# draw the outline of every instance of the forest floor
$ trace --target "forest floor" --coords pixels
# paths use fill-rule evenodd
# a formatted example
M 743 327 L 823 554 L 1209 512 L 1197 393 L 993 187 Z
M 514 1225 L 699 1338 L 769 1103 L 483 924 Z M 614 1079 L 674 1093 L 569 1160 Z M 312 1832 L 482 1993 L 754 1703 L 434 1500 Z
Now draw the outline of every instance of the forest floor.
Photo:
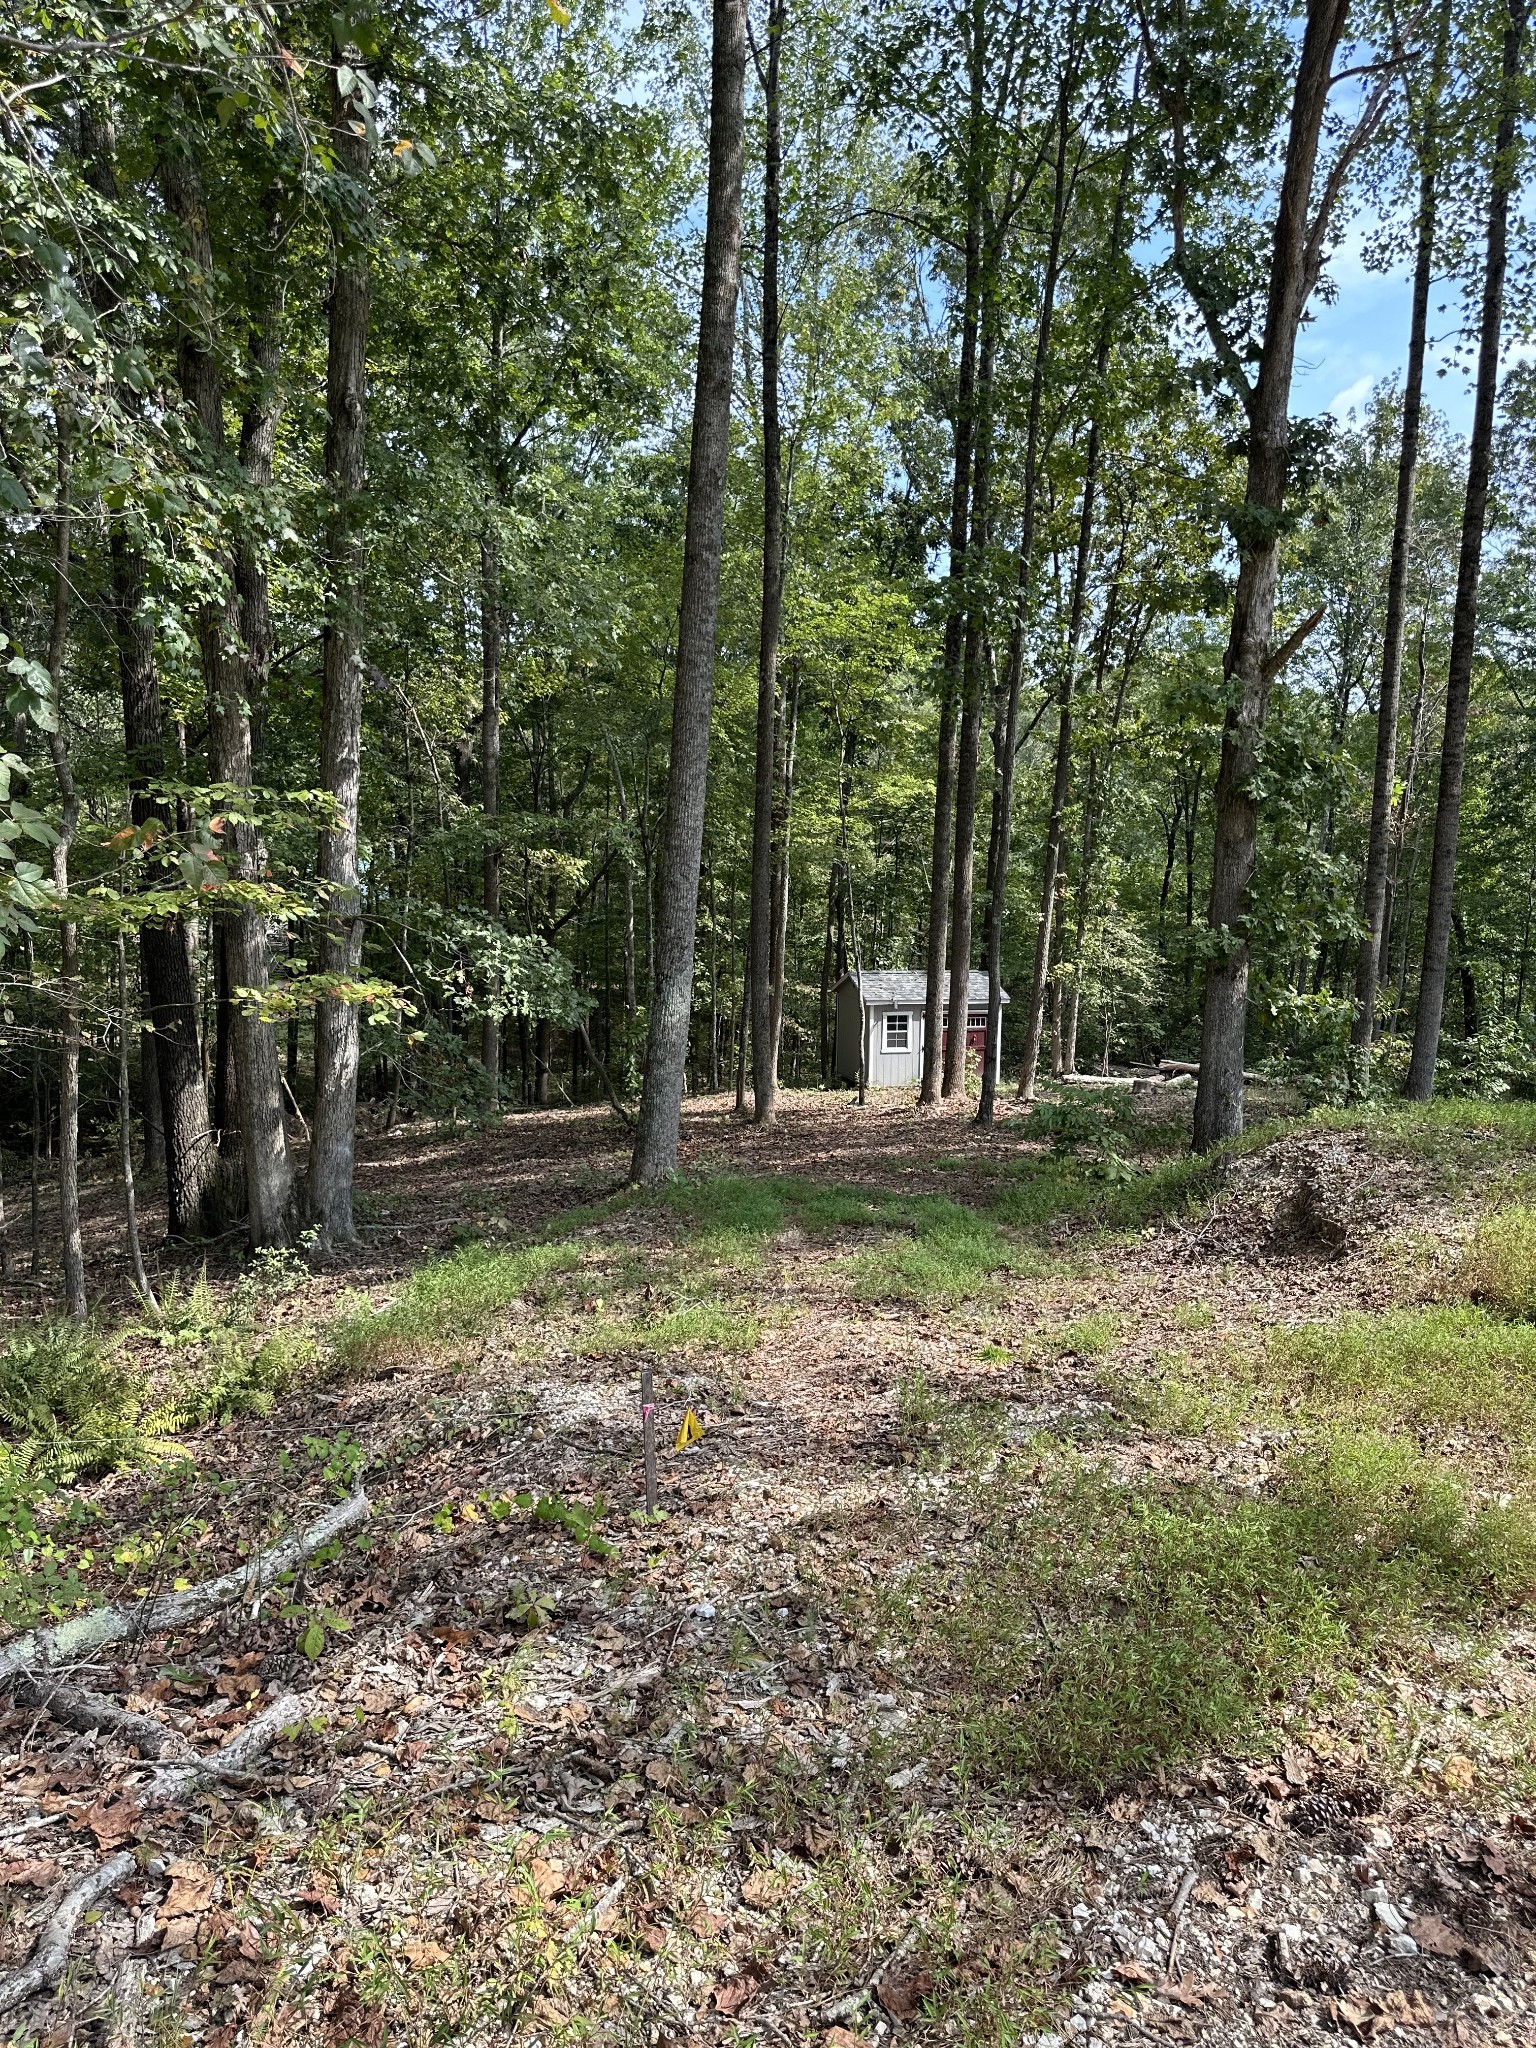
M 77 1933 L 62 1990 L 11 2014 L 20 2043 L 69 2044 L 628 2044 L 1536 2042 L 1536 1491 L 1536 1216 L 1536 1106 L 1463 1105 L 1273 1122 L 1215 1170 L 1186 1159 L 1188 1095 L 1006 1111 L 993 1133 L 900 1096 L 788 1095 L 772 1132 L 744 1130 L 722 1097 L 688 1102 L 681 1178 L 653 1196 L 625 1190 L 626 1136 L 606 1111 L 523 1113 L 484 1133 L 408 1127 L 369 1140 L 360 1173 L 364 1249 L 312 1273 L 295 1257 L 186 1270 L 157 1325 L 130 1322 L 92 1354 L 101 1389 L 53 1423 L 56 1467 L 116 1465 L 27 1507 L 0 1465 L 0 1628 L 206 1578 L 363 1483 L 372 1518 L 261 1605 L 103 1652 L 78 1678 L 209 1748 L 285 1689 L 305 1693 L 304 1716 L 245 1780 L 155 1807 L 134 1749 L 17 1706 L 0 1719 L 0 1972 L 25 1955 L 72 1882 L 125 1843 L 142 1867 Z M 638 1372 L 655 1370 L 662 1514 L 645 1516 Z M 98 1293 L 119 1301 L 107 1189 L 91 1212 Z M 671 1449 L 690 1411 L 702 1440 Z

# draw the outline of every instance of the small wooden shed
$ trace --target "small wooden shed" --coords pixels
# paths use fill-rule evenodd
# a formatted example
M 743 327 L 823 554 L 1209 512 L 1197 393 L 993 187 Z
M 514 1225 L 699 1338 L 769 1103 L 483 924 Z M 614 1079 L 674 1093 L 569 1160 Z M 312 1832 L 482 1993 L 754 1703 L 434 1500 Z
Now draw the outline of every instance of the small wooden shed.
M 926 977 L 918 972 L 865 970 L 862 981 L 866 1036 L 865 1081 L 867 1087 L 899 1086 L 917 1082 L 921 1078 Z M 833 1070 L 837 1079 L 857 1085 L 859 1065 L 860 980 L 850 971 L 837 986 Z M 986 973 L 974 969 L 969 976 L 965 1029 L 968 1050 L 983 1055 L 985 1047 L 989 984 Z M 1001 1078 L 1001 1043 L 995 1051 L 996 1077 Z M 948 1028 L 948 1004 L 944 1006 L 946 1033 Z

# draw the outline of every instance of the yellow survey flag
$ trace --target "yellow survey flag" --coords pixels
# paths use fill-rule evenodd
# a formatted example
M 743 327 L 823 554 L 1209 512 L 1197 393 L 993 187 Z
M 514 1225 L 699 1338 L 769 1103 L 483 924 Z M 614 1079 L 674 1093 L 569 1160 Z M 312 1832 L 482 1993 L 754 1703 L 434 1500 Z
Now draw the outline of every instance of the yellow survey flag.
M 676 1437 L 674 1449 L 680 1451 L 702 1440 L 705 1433 L 703 1427 L 691 1406 L 686 1412 Z

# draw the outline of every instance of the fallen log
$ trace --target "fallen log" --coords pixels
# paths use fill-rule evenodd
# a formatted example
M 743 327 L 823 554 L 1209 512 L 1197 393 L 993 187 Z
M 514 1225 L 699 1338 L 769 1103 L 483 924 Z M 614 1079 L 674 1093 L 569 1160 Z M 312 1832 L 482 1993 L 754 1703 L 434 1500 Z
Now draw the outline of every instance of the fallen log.
M 134 1712 L 101 1694 L 49 1677 L 39 1679 L 26 1672 L 16 1674 L 9 1680 L 12 1697 L 20 1707 L 40 1710 L 64 1727 L 79 1732 L 104 1732 L 117 1736 L 149 1759 L 159 1760 L 168 1750 L 185 1757 L 195 1754 L 179 1734 L 158 1718 Z
M 72 1938 L 82 1916 L 140 1866 L 134 1851 L 119 1851 L 72 1888 L 42 1931 L 27 1962 L 0 1982 L 0 2015 L 40 1993 L 55 1990 L 63 1975 Z M 302 1721 L 311 1704 L 308 1696 L 287 1694 L 270 1703 L 218 1750 L 206 1755 L 186 1755 L 159 1770 L 141 1796 L 145 1805 L 168 1805 L 205 1780 L 240 1780 L 280 1734 Z M 145 1724 L 151 1735 L 158 1733 L 179 1742 L 173 1731 L 79 1689 L 24 1680 L 19 1683 L 38 1695 L 38 1703 L 70 1725 L 64 1715 L 110 1708 L 117 1720 Z M 97 1720 L 89 1726 L 116 1725 Z
M 365 1492 L 359 1491 L 333 1507 L 306 1530 L 292 1533 L 241 1566 L 199 1586 L 166 1593 L 131 1606 L 105 1605 L 46 1629 L 29 1632 L 0 1650 L 0 1684 L 23 1672 L 34 1675 L 127 1637 L 146 1637 L 169 1632 L 250 1597 L 257 1601 L 274 1583 L 372 1512 Z
M 73 1935 L 83 1915 L 139 1868 L 138 1856 L 132 1851 L 120 1851 L 75 1885 L 67 1894 L 42 1931 L 27 1962 L 0 1981 L 0 2015 L 10 2011 L 41 1992 L 55 1990 L 63 1975 Z
M 140 1796 L 147 1806 L 173 1803 L 204 1780 L 237 1780 L 248 1776 L 252 1765 L 279 1736 L 302 1721 L 314 1703 L 308 1695 L 284 1694 L 267 1705 L 217 1751 L 183 1757 L 159 1769 Z

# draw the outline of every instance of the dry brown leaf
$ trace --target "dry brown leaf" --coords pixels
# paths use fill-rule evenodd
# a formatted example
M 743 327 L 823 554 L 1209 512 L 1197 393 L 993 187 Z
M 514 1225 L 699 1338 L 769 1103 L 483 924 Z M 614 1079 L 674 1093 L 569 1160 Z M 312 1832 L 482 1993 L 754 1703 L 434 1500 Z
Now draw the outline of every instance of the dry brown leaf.
M 449 1960 L 449 1951 L 435 1940 L 410 1940 L 403 1944 L 401 1952 L 412 1965 L 419 1968 Z
M 217 1886 L 217 1875 L 207 1866 L 193 1859 L 175 1858 L 167 1866 L 170 1884 L 166 1899 L 157 1912 L 157 1924 L 166 1927 L 172 1922 L 199 1916 L 213 1904 Z
M 60 1871 L 57 1861 L 47 1858 L 31 1858 L 0 1864 L 0 1887 L 32 1886 L 44 1890 L 52 1884 Z
M 115 1849 L 134 1837 L 142 1818 L 142 1810 L 137 1801 L 126 1796 L 113 1800 L 100 1802 L 82 1814 L 71 1817 L 70 1827 L 91 1830 L 99 1846 L 105 1850 Z
M 535 1856 L 528 1867 L 540 1900 L 547 1902 L 559 1896 L 569 1885 L 569 1875 L 563 1865 Z
M 882 2007 L 894 2018 L 905 2020 L 918 2016 L 922 2000 L 935 1989 L 935 1980 L 928 1970 L 901 1968 L 886 1971 L 876 1987 L 876 1995 Z
M 751 1971 L 745 1971 L 716 1986 L 711 1995 L 712 2011 L 729 2016 L 741 2012 L 757 1993 L 760 1988 L 760 1981 Z
M 788 1889 L 789 1882 L 785 1875 L 764 1864 L 755 1869 L 743 1880 L 741 1891 L 742 1902 L 751 1908 L 764 1909 L 776 1903 Z
M 833 2025 L 821 2037 L 822 2048 L 869 2048 L 865 2038 L 840 2025 Z

